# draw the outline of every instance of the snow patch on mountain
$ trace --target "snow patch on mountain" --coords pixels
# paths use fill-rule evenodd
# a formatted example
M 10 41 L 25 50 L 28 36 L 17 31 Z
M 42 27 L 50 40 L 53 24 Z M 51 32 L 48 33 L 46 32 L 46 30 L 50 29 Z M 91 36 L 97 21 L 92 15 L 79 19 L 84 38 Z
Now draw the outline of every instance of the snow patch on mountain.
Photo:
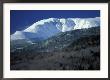
M 24 33 L 25 32 L 20 31 L 16 31 L 15 33 L 11 35 L 11 40 L 24 39 L 26 39 L 26 37 Z
M 86 18 L 82 19 L 78 18 L 74 19 L 72 19 L 76 24 L 74 27 L 74 31 L 76 29 L 80 29 L 87 28 L 96 27 L 100 26 L 100 18 L 98 17 L 94 18 L 88 18 L 84 19 Z

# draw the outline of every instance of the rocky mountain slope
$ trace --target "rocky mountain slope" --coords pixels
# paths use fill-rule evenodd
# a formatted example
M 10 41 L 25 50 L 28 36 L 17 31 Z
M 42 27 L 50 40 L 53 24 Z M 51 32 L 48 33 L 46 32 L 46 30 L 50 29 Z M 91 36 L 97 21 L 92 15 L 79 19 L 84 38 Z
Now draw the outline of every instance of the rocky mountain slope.
M 79 29 L 71 31 L 61 32 L 63 33 L 58 33 L 58 34 L 47 39 L 42 41 L 36 41 L 36 40 L 34 37 L 31 41 L 33 42 L 31 43 L 27 43 L 27 39 L 26 41 L 24 40 L 19 41 L 11 42 L 12 44 L 11 45 L 12 47 L 10 55 L 10 64 L 11 62 L 10 69 L 13 70 L 100 70 L 100 27 L 91 27 L 93 28 L 83 29 Z

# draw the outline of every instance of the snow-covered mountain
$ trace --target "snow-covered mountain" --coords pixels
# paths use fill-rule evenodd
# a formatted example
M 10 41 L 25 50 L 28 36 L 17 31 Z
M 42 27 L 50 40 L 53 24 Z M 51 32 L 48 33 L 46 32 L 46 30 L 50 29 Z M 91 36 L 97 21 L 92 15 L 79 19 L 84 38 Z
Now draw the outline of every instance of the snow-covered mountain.
M 11 36 L 11 40 L 26 39 L 34 38 L 42 40 L 46 39 L 57 34 L 57 33 L 69 31 L 78 29 L 82 29 L 87 28 L 96 27 L 100 26 L 100 17 L 97 17 L 93 18 L 65 18 L 67 19 L 63 18 L 59 19 L 58 18 L 54 18 L 44 19 L 37 22 L 33 24 L 29 27 L 28 28 L 21 31 L 17 31 L 13 34 Z

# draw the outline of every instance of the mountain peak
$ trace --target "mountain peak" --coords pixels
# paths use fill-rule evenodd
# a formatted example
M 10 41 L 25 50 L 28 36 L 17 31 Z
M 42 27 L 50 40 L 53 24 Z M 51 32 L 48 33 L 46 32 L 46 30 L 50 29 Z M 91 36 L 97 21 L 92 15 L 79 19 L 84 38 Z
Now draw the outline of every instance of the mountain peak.
M 50 37 L 55 35 L 60 32 L 64 32 L 73 30 L 78 29 L 82 29 L 87 28 L 96 27 L 100 26 L 100 17 L 96 17 L 94 18 L 50 18 L 41 20 L 36 22 L 29 27 L 21 31 L 17 31 L 13 34 L 11 36 L 11 40 L 21 39 L 32 38 L 39 38 L 46 39 Z M 28 36 L 29 34 L 29 38 Z

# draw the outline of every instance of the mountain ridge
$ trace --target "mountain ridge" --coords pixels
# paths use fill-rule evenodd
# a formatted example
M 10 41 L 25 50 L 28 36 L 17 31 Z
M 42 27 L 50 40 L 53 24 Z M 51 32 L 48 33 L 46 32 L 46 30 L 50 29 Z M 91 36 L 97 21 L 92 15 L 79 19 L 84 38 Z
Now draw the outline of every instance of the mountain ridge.
M 68 19 L 63 18 L 59 19 L 60 18 L 52 18 L 41 20 L 33 24 L 29 27 L 21 31 L 17 31 L 13 34 L 11 36 L 11 40 L 26 39 L 37 38 L 41 38 L 43 40 L 55 35 L 58 33 L 63 32 L 74 30 L 78 29 L 82 29 L 87 28 L 96 27 L 100 25 L 100 17 L 96 17 L 94 18 L 66 18 Z
M 12 50 L 10 51 L 17 50 L 19 51 L 20 49 L 18 48 L 23 48 L 24 51 L 27 51 L 28 48 L 28 51 L 33 51 L 40 52 L 44 51 L 43 52 L 50 51 L 54 52 L 53 51 L 62 49 L 68 46 L 75 41 L 82 37 L 85 37 L 100 35 L 100 27 L 92 27 L 94 28 L 82 29 L 71 31 L 63 32 L 56 35 L 45 40 L 41 41 L 37 41 L 36 39 L 32 41 L 31 39 L 32 42 L 30 44 L 29 40 L 22 40 L 12 41 L 11 43 L 12 47 L 11 45 Z

